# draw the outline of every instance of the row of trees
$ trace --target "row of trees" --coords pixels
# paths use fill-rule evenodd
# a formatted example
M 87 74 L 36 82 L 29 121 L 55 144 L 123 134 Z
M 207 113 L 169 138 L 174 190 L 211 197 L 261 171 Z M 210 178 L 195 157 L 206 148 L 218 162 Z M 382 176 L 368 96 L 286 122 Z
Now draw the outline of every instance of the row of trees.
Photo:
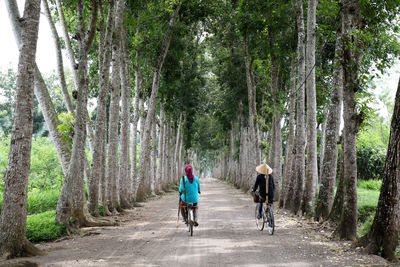
M 303 1 L 201 1 L 197 0 L 177 1 L 80 0 L 43 2 L 43 10 L 51 26 L 58 57 L 58 77 L 68 115 L 58 113 L 53 104 L 53 98 L 33 60 L 34 92 L 59 158 L 65 177 L 57 207 L 56 220 L 75 232 L 79 226 L 113 225 L 113 220 L 97 217 L 101 205 L 105 215 L 116 214 L 153 194 L 167 189 L 182 173 L 184 162 L 191 162 L 199 173 L 207 173 L 214 167 L 214 177 L 226 178 L 239 187 L 247 189 L 254 183 L 254 167 L 265 159 L 274 170 L 279 205 L 297 214 L 315 215 L 318 220 L 329 219 L 338 223 L 338 233 L 341 238 L 356 239 L 357 195 L 356 135 L 366 112 L 362 96 L 370 78 L 368 71 L 372 66 L 381 70 L 390 65 L 400 50 L 394 36 L 398 29 L 390 22 L 395 19 L 400 5 L 397 0 L 371 1 L 344 0 L 340 1 L 310 0 L 303 6 Z M 22 133 L 25 139 L 13 136 L 20 130 L 31 127 L 31 121 L 19 119 L 16 105 L 9 161 L 5 182 L 0 241 L 2 252 L 14 256 L 24 252 L 38 254 L 25 238 L 26 196 L 29 166 L 18 167 L 13 148 L 23 139 L 26 153 L 22 163 L 29 162 L 31 132 Z M 398 174 L 389 174 L 393 167 L 387 165 L 382 190 L 393 190 L 378 205 L 388 208 L 373 226 L 379 230 L 390 229 L 383 239 L 376 238 L 380 231 L 370 232 L 371 252 L 375 253 L 384 246 L 384 256 L 392 259 L 398 233 Z M 21 18 L 15 0 L 6 0 L 17 43 L 23 46 L 27 41 L 23 38 L 28 14 Z M 66 81 L 61 49 L 66 49 L 73 82 L 72 89 Z M 334 198 L 339 140 L 343 151 L 338 190 Z M 320 175 L 318 171 L 318 127 L 324 125 L 320 145 Z M 397 135 L 392 129 L 391 153 L 398 154 Z M 88 114 L 88 98 L 96 98 L 96 108 L 93 114 Z M 339 131 L 342 102 L 344 110 L 344 129 L 340 140 Z M 17 92 L 28 95 L 17 82 Z M 397 157 L 386 161 L 398 166 Z M 62 37 L 58 37 L 56 22 L 60 26 Z M 27 37 L 36 42 L 36 36 L 32 33 Z M 314 206 L 319 181 L 318 203 Z M 86 182 L 88 197 L 86 201 L 84 187 Z M 74 120 L 59 120 L 68 117 Z
M 29 54 L 31 62 L 30 79 L 26 79 L 20 69 L 16 78 L 31 82 L 26 90 L 17 82 L 17 95 L 13 118 L 14 124 L 7 171 L 5 178 L 4 197 L 2 211 L 0 244 L 2 254 L 12 257 L 22 254 L 42 254 L 25 239 L 27 182 L 29 174 L 30 142 L 32 135 L 33 92 L 36 97 L 60 161 L 65 177 L 56 211 L 56 223 L 67 225 L 68 232 L 73 232 L 84 226 L 114 225 L 114 220 L 99 217 L 99 205 L 106 216 L 118 213 L 151 195 L 167 190 L 183 173 L 183 162 L 197 156 L 189 150 L 184 152 L 185 143 L 191 142 L 184 130 L 194 122 L 189 116 L 195 112 L 198 89 L 204 84 L 197 63 L 201 63 L 200 42 L 202 28 L 198 27 L 205 16 L 205 7 L 198 1 L 188 1 L 183 4 L 179 1 L 128 1 L 124 0 L 92 1 L 50 1 L 42 0 L 42 8 L 52 31 L 54 44 L 57 54 L 57 70 L 59 85 L 63 93 L 65 108 L 69 114 L 59 113 L 54 107 L 52 97 L 35 62 L 35 49 L 31 47 L 21 51 L 21 58 Z M 24 32 L 31 20 L 39 22 L 40 1 L 34 1 L 36 16 L 31 18 L 26 12 L 20 17 L 16 0 L 7 0 L 6 2 L 17 43 L 21 46 L 36 43 L 37 34 Z M 72 87 L 67 84 L 62 49 L 66 49 L 73 82 Z M 28 103 L 19 98 L 31 96 L 24 113 L 31 121 L 21 119 L 18 103 Z M 89 98 L 96 98 L 96 108 L 91 116 L 87 108 Z M 62 37 L 58 33 L 55 24 L 59 24 Z M 85 184 L 87 189 L 88 200 L 85 196 Z M 33 8 L 26 5 L 25 10 Z M 18 133 L 21 129 L 28 132 Z
M 356 240 L 357 222 L 357 152 L 356 138 L 360 127 L 368 114 L 365 96 L 373 68 L 383 71 L 399 53 L 399 46 L 394 33 L 399 30 L 389 22 L 395 19 L 400 2 L 396 1 L 318 1 L 308 0 L 305 7 L 302 0 L 285 3 L 274 1 L 263 3 L 256 1 L 243 1 L 226 3 L 226 9 L 230 11 L 221 20 L 228 21 L 228 26 L 223 29 L 216 27 L 211 43 L 215 60 L 223 61 L 224 66 L 216 67 L 220 85 L 227 100 L 220 112 L 220 121 L 233 121 L 225 124 L 224 130 L 231 133 L 223 139 L 219 156 L 215 157 L 213 175 L 230 181 L 238 187 L 247 189 L 255 182 L 254 167 L 265 160 L 274 170 L 276 194 L 275 201 L 279 201 L 279 206 L 298 214 L 313 216 L 319 221 L 329 220 L 337 225 L 336 233 L 341 239 Z M 391 260 L 398 260 L 394 254 L 398 242 L 399 230 L 398 226 L 399 206 L 398 174 L 389 174 L 394 160 L 387 162 L 378 210 L 385 209 L 386 220 L 380 215 L 382 211 L 377 211 L 374 226 L 363 245 L 368 244 L 368 251 L 377 254 L 381 249 L 383 256 Z M 246 72 L 246 82 L 248 95 L 247 99 L 248 113 L 243 106 L 243 95 L 246 91 L 245 85 L 231 80 L 232 71 L 236 77 Z M 396 110 L 392 119 L 391 139 L 399 139 L 392 125 L 396 124 Z M 397 141 L 390 141 L 387 158 L 391 157 Z M 389 230 L 378 238 L 376 227 Z M 322 130 L 318 149 L 317 134 L 320 125 Z M 338 152 L 341 146 L 340 172 L 338 169 Z M 266 157 L 260 158 L 260 149 L 266 152 Z M 341 120 L 345 123 L 340 136 Z M 225 73 L 226 68 L 231 68 L 231 73 Z M 231 54 L 223 59 L 222 54 Z M 319 156 L 319 173 L 318 168 L 318 150 Z M 337 181 L 338 187 L 334 194 Z

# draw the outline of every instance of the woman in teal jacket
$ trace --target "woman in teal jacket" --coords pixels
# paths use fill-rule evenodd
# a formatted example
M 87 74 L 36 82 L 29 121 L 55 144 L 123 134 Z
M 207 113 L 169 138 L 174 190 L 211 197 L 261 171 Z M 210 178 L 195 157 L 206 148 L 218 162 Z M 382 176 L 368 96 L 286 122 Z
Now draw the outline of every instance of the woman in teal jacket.
M 198 226 L 197 218 L 198 212 L 198 207 L 199 195 L 201 192 L 200 187 L 200 183 L 198 177 L 193 175 L 193 169 L 191 165 L 186 165 L 185 170 L 186 176 L 184 176 L 184 183 L 182 177 L 180 180 L 180 185 L 179 189 L 181 204 L 180 206 L 182 215 L 186 223 L 187 221 L 187 215 L 185 209 L 186 203 L 193 203 L 194 209 L 194 226 Z M 185 192 L 186 196 L 187 199 L 185 199 Z

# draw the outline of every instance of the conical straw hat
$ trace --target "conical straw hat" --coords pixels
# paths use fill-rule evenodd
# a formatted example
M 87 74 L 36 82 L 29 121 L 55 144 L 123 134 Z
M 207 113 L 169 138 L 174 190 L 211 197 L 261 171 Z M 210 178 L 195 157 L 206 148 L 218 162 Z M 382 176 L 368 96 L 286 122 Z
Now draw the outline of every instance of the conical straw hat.
M 266 164 L 264 164 L 266 163 L 262 164 L 256 167 L 256 171 L 259 173 L 267 175 L 271 174 L 273 170 Z

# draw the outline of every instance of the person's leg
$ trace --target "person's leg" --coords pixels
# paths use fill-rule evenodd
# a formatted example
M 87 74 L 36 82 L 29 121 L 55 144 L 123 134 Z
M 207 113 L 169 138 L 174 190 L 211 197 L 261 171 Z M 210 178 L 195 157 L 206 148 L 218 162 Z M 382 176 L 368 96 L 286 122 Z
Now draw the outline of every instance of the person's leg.
M 187 222 L 187 214 L 186 210 L 185 203 L 181 201 L 180 210 L 181 210 L 181 214 L 185 222 L 186 224 Z
M 197 203 L 194 203 L 193 206 L 194 224 L 194 226 L 198 226 L 199 225 L 198 222 L 198 207 Z
M 260 202 L 259 205 L 259 218 L 261 218 L 262 214 L 263 202 Z

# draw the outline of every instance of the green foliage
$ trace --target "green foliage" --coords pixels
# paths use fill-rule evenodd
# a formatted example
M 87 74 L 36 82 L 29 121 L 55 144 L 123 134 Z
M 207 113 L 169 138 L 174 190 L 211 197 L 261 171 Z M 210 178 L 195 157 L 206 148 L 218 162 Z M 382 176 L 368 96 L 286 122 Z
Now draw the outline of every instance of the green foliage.
M 57 189 L 61 188 L 63 180 L 63 174 L 61 166 L 59 162 L 56 150 L 50 139 L 47 137 L 40 137 L 32 139 L 31 162 L 31 166 L 28 186 L 28 190 L 31 191 L 36 188 L 40 190 L 46 189 Z M 0 191 L 2 191 L 4 187 L 4 175 L 7 167 L 8 161 L 9 145 L 10 137 L 0 136 Z
M 375 190 L 380 191 L 382 184 L 382 180 L 358 180 L 357 183 L 357 187 L 369 190 Z
M 373 222 L 375 215 L 375 211 L 374 211 L 367 217 L 366 218 L 364 223 L 363 223 L 358 227 L 357 234 L 359 237 L 364 236 L 369 232 Z
M 27 239 L 33 242 L 53 240 L 66 234 L 66 230 L 65 226 L 56 225 L 55 218 L 55 211 L 53 210 L 38 214 L 32 215 L 27 216 L 26 233 Z
M 359 216 L 358 218 L 360 222 L 364 222 L 368 216 L 374 212 L 375 212 L 378 202 L 380 192 L 379 190 L 375 190 L 365 189 L 360 187 L 359 186 L 357 190 L 358 204 L 358 208 Z
M 47 190 L 41 191 L 36 189 L 28 193 L 27 206 L 27 213 L 28 215 L 41 213 L 51 210 L 55 210 L 56 208 L 60 192 L 60 190 Z M 0 211 L 1 213 L 1 209 L 3 200 L 3 195 L 0 191 Z
M 383 174 L 384 170 L 384 166 L 386 157 L 386 149 L 378 146 L 368 146 L 370 147 L 359 146 L 357 150 L 357 161 L 358 179 L 362 180 L 377 179 L 382 179 Z
M 357 232 L 358 236 L 362 236 L 366 234 L 369 230 L 372 224 L 375 214 L 378 202 L 380 191 L 380 187 L 381 183 L 380 181 L 372 182 L 363 181 L 358 183 L 357 193 L 358 201 L 358 220 L 359 224 Z M 374 188 L 372 189 L 366 189 L 368 188 Z
M 33 140 L 32 146 L 31 159 L 31 166 L 29 182 L 29 188 L 31 189 L 36 188 L 41 189 L 52 189 L 61 188 L 63 179 L 63 174 L 61 166 L 59 162 L 56 150 L 54 146 L 49 138 L 40 137 Z
M 58 198 L 59 198 L 60 190 L 45 190 L 43 191 L 36 189 L 28 193 L 27 208 L 27 213 L 30 214 L 36 214 L 44 212 L 51 210 L 55 210 L 57 206 Z
M 74 115 L 68 112 L 64 112 L 57 116 L 60 122 L 60 123 L 57 127 L 62 136 L 63 141 L 71 145 L 72 145 L 72 141 L 74 133 Z

